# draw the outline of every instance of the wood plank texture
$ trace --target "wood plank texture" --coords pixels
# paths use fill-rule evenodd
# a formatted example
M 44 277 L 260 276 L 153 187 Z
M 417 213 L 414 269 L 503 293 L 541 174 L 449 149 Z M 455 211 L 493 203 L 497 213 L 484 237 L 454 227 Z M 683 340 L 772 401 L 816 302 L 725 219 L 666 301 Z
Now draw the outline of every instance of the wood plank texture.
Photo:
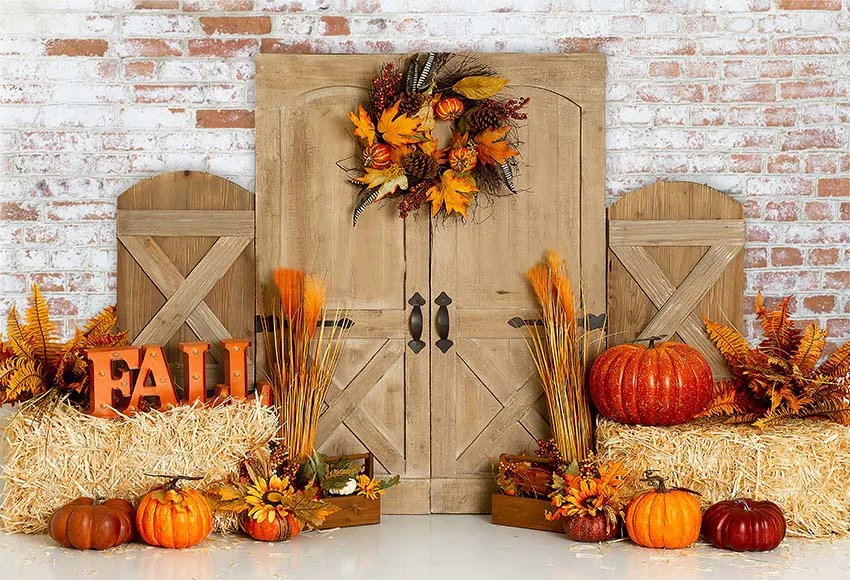
M 178 342 L 206 341 L 212 343 L 211 356 L 208 360 L 207 388 L 212 389 L 221 378 L 221 353 L 217 341 L 227 338 L 252 337 L 254 332 L 254 286 L 253 195 L 236 184 L 210 174 L 186 171 L 158 175 L 132 186 L 118 198 L 118 305 L 119 327 L 128 329 L 133 344 L 163 343 L 178 384 L 182 384 L 182 358 L 177 347 Z M 253 357 L 249 356 L 249 374 L 253 377 Z
M 514 497 L 496 493 L 492 495 L 492 524 L 564 533 L 563 520 L 547 521 L 544 512 L 553 510 L 550 501 L 542 499 Z
M 740 329 L 743 324 L 743 246 L 745 242 L 743 206 L 730 197 L 705 185 L 687 182 L 658 182 L 630 193 L 609 207 L 608 307 L 609 321 L 609 346 L 640 337 L 664 335 L 690 344 L 705 354 L 716 379 L 729 376 L 723 360 L 706 335 L 701 320 L 702 315 L 729 323 Z

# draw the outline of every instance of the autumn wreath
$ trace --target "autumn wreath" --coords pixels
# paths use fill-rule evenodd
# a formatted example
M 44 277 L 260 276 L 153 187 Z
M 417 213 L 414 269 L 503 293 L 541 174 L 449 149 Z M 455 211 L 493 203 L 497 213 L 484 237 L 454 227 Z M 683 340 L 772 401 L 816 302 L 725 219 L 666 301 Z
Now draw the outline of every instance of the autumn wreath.
M 437 215 L 442 208 L 448 216 L 454 212 L 466 219 L 470 207 L 480 194 L 497 197 L 506 188 L 511 193 L 517 193 L 513 180 L 517 165 L 517 122 L 528 118 L 521 110 L 528 104 L 529 98 L 509 98 L 499 94 L 508 82 L 473 56 L 462 57 L 448 53 L 413 54 L 401 67 L 386 61 L 372 81 L 369 101 L 350 114 L 361 154 L 350 178 L 360 189 L 353 217 L 354 224 L 368 205 L 390 196 L 401 197 L 398 207 L 400 217 L 404 218 L 429 200 L 432 214 Z M 451 138 L 447 146 L 441 148 L 434 133 L 438 121 L 451 122 Z

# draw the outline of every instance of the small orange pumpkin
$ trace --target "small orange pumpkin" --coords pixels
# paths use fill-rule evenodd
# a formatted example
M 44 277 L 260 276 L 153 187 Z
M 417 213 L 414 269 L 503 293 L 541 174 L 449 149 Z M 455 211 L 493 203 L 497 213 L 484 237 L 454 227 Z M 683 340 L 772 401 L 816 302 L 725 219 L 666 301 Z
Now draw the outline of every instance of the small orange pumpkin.
M 625 523 L 629 536 L 636 544 L 646 547 L 675 549 L 689 546 L 699 537 L 702 520 L 702 514 L 698 493 L 682 488 L 668 488 L 663 477 L 657 475 L 651 470 L 647 470 L 642 480 L 655 486 L 655 490 L 646 492 L 633 498 L 626 509 Z
M 459 173 L 465 173 L 472 170 L 476 166 L 478 157 L 477 152 L 473 149 L 467 146 L 453 149 L 449 152 L 449 164 L 452 169 Z
M 100 503 L 96 499 L 81 497 L 60 508 L 51 516 L 48 526 L 49 535 L 62 546 L 84 550 L 90 549 L 103 550 L 131 541 L 135 535 L 135 511 L 128 501 L 121 499 L 110 499 Z
M 444 121 L 452 121 L 460 117 L 463 113 L 465 108 L 463 103 L 459 98 L 453 97 L 449 97 L 440 100 L 434 107 L 434 113 L 437 118 Z
M 364 166 L 379 169 L 388 167 L 391 162 L 391 156 L 392 150 L 388 145 L 380 143 L 375 143 L 364 148 L 363 151 Z
M 259 521 L 253 517 L 246 515 L 242 526 L 245 532 L 254 539 L 261 541 L 271 542 L 286 541 L 298 535 L 301 530 L 301 524 L 297 518 L 291 513 L 287 513 L 284 517 L 275 512 L 275 518 L 270 522 L 266 517 Z
M 213 513 L 205 496 L 196 490 L 179 488 L 179 481 L 201 479 L 177 476 L 171 478 L 169 482 L 145 495 L 139 504 L 136 515 L 136 522 L 139 535 L 143 541 L 151 545 L 169 548 L 186 548 L 197 544 L 204 540 L 212 531 Z

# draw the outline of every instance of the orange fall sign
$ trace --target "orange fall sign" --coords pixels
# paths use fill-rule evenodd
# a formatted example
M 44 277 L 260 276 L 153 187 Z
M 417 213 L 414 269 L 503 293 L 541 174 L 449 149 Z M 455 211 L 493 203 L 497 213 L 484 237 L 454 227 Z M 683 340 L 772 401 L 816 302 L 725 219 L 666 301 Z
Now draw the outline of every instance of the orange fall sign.
M 181 404 L 207 403 L 205 355 L 211 346 L 205 342 L 179 343 L 183 355 L 184 383 L 184 401 L 179 401 L 163 348 L 157 345 L 147 345 L 140 347 L 97 348 L 88 350 L 86 354 L 89 362 L 90 386 L 90 403 L 88 414 L 104 418 L 113 418 L 121 416 L 112 408 L 114 391 L 119 392 L 122 398 L 129 401 L 124 409 L 118 411 L 131 416 L 139 411 L 142 400 L 158 399 L 160 409 Z M 247 352 L 251 342 L 246 339 L 227 339 L 220 342 L 224 352 L 224 375 L 226 384 L 217 385 L 213 401 L 229 398 L 242 399 L 248 398 L 247 371 Z M 268 391 L 260 394 L 264 403 L 268 403 Z M 116 367 L 119 362 L 127 367 L 119 371 Z

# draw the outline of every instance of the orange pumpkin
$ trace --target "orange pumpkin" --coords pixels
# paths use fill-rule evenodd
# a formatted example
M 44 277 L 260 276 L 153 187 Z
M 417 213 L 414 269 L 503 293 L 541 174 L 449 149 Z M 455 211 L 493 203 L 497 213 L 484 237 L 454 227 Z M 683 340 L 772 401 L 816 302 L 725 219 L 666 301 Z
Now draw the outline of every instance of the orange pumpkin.
M 111 548 L 130 541 L 135 536 L 134 517 L 135 511 L 128 501 L 121 499 L 110 499 L 101 503 L 93 498 L 79 498 L 60 508 L 51 516 L 48 526 L 49 535 L 62 546 L 84 550 L 90 549 L 101 550 Z
M 247 534 L 256 540 L 270 542 L 286 541 L 298 535 L 301 530 L 301 525 L 298 519 L 290 513 L 282 517 L 276 513 L 274 518 L 270 523 L 266 517 L 260 521 L 247 515 L 243 523 L 243 528 Z
M 448 98 L 442 99 L 434 106 L 434 114 L 438 119 L 446 121 L 452 121 L 460 117 L 463 113 L 465 108 L 463 102 L 459 99 L 455 97 L 450 97 Z
M 701 506 L 697 493 L 683 488 L 668 488 L 663 478 L 647 469 L 642 480 L 655 486 L 655 490 L 646 492 L 633 498 L 626 509 L 625 523 L 630 538 L 638 545 L 655 548 L 683 548 L 692 544 L 699 536 L 702 520 Z
M 364 166 L 379 169 L 388 167 L 391 162 L 391 156 L 392 150 L 388 145 L 380 143 L 375 143 L 364 148 L 363 151 Z
M 178 484 L 180 479 L 199 479 L 197 478 L 174 477 L 165 485 L 152 491 L 143 497 L 137 509 L 136 522 L 139 535 L 143 541 L 151 545 L 169 548 L 186 548 L 197 544 L 204 540 L 212 531 L 213 513 L 204 495 L 195 490 L 179 488 Z
M 465 173 L 472 170 L 476 166 L 478 158 L 477 152 L 473 149 L 468 147 L 459 147 L 451 150 L 449 154 L 449 164 L 452 169 L 459 173 Z

